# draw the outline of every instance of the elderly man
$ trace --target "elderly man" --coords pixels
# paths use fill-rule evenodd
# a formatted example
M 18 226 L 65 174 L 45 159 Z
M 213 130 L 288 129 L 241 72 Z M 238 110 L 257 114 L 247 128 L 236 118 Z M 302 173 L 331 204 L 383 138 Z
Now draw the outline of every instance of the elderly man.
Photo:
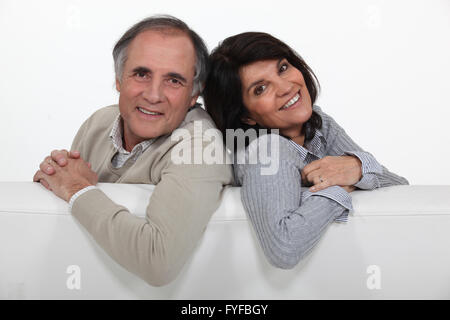
M 183 22 L 170 16 L 155 16 L 141 21 L 128 30 L 116 44 L 113 51 L 116 76 L 116 87 L 120 94 L 119 104 L 103 108 L 94 113 L 80 128 L 73 142 L 71 152 L 55 151 L 42 162 L 33 180 L 42 184 L 61 198 L 69 202 L 72 214 L 89 232 L 103 249 L 120 264 L 152 285 L 164 285 L 174 279 L 179 272 L 200 238 L 212 214 L 218 208 L 224 186 L 233 183 L 231 167 L 225 164 L 209 164 L 175 163 L 171 152 L 174 148 L 189 151 L 193 155 L 206 145 L 201 134 L 205 130 L 214 128 L 214 124 L 205 111 L 195 104 L 206 78 L 208 53 L 202 39 Z M 145 219 L 134 216 L 124 207 L 116 204 L 94 185 L 98 182 L 143 183 L 156 185 L 149 202 Z M 171 134 L 177 127 L 191 132 L 190 137 L 178 140 L 171 138 Z M 194 122 L 200 123 L 203 131 L 194 130 Z

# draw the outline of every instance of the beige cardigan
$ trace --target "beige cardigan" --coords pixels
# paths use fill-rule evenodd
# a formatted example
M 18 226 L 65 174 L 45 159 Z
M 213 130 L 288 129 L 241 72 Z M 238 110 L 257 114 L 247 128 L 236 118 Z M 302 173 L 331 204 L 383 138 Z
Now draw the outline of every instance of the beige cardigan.
M 208 145 L 200 135 L 194 136 L 194 121 L 201 121 L 203 131 L 215 127 L 209 115 L 199 107 L 190 110 L 179 127 L 189 130 L 192 138 L 171 142 L 170 135 L 160 137 L 134 162 L 131 158 L 119 170 L 112 167 L 111 160 L 116 152 L 109 138 L 113 123 L 119 112 L 118 106 L 114 105 L 97 110 L 80 128 L 75 138 L 71 150 L 79 150 L 82 158 L 92 164 L 92 169 L 99 175 L 99 182 L 156 184 L 148 204 L 145 219 L 134 216 L 124 207 L 113 202 L 98 188 L 86 192 L 76 199 L 72 208 L 72 215 L 84 226 L 97 242 L 111 257 L 128 270 L 136 274 L 150 284 L 157 286 L 166 284 L 175 278 L 199 241 L 212 215 L 219 205 L 224 187 L 233 183 L 232 166 L 224 164 L 176 164 L 171 161 L 170 151 L 175 145 L 183 143 L 190 148 L 193 156 L 195 147 Z

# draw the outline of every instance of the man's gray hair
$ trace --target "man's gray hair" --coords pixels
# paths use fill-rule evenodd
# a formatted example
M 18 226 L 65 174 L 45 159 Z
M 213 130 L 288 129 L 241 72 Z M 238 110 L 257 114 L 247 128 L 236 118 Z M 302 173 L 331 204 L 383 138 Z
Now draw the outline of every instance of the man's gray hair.
M 189 37 L 193 44 L 196 56 L 195 71 L 192 96 L 194 96 L 201 93 L 207 76 L 208 68 L 208 50 L 202 38 L 195 32 L 188 27 L 188 25 L 179 19 L 169 15 L 156 15 L 147 18 L 139 22 L 130 28 L 118 41 L 114 47 L 113 51 L 114 65 L 116 77 L 120 83 L 122 80 L 124 66 L 127 59 L 127 49 L 132 40 L 140 33 L 151 29 L 160 30 L 166 30 L 173 29 L 182 31 Z

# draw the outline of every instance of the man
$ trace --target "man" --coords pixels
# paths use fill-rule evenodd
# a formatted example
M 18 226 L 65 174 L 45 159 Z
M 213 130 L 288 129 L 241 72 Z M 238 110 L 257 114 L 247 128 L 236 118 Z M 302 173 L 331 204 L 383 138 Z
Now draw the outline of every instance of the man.
M 183 22 L 170 16 L 157 16 L 142 20 L 125 33 L 115 46 L 113 52 L 116 76 L 116 87 L 120 94 L 119 104 L 98 110 L 82 126 L 74 139 L 71 151 L 55 151 L 42 162 L 33 180 L 42 184 L 61 198 L 69 202 L 72 214 L 85 227 L 104 250 L 120 264 L 152 285 L 165 285 L 176 277 L 200 238 L 212 214 L 218 207 L 224 186 L 233 183 L 231 167 L 224 164 L 175 164 L 170 153 L 176 145 L 178 150 L 189 150 L 192 155 L 205 145 L 201 133 L 194 129 L 194 121 L 201 124 L 203 130 L 214 128 L 214 123 L 204 110 L 195 105 L 206 77 L 208 52 L 200 37 Z M 134 216 L 124 207 L 117 205 L 95 186 L 96 182 L 145 183 L 156 185 L 148 203 L 145 220 Z M 190 138 L 173 141 L 171 134 L 176 128 L 183 128 L 191 133 Z

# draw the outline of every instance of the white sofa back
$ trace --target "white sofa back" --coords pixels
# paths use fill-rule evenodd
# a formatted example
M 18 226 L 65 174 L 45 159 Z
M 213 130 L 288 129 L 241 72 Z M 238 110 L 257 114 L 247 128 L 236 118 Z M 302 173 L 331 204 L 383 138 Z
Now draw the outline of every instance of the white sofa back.
M 241 204 L 239 188 L 227 188 L 221 206 L 215 213 L 198 247 L 175 281 L 165 287 L 152 287 L 114 262 L 68 212 L 68 205 L 38 184 L 30 182 L 0 182 L 0 299 L 307 299 L 450 299 L 450 186 L 399 186 L 371 191 L 357 191 L 352 193 L 354 209 L 347 224 L 333 223 L 311 253 L 292 270 L 282 270 L 271 266 L 266 260 Z M 136 215 L 143 216 L 153 185 L 99 184 L 100 188 L 116 202 L 125 206 Z

